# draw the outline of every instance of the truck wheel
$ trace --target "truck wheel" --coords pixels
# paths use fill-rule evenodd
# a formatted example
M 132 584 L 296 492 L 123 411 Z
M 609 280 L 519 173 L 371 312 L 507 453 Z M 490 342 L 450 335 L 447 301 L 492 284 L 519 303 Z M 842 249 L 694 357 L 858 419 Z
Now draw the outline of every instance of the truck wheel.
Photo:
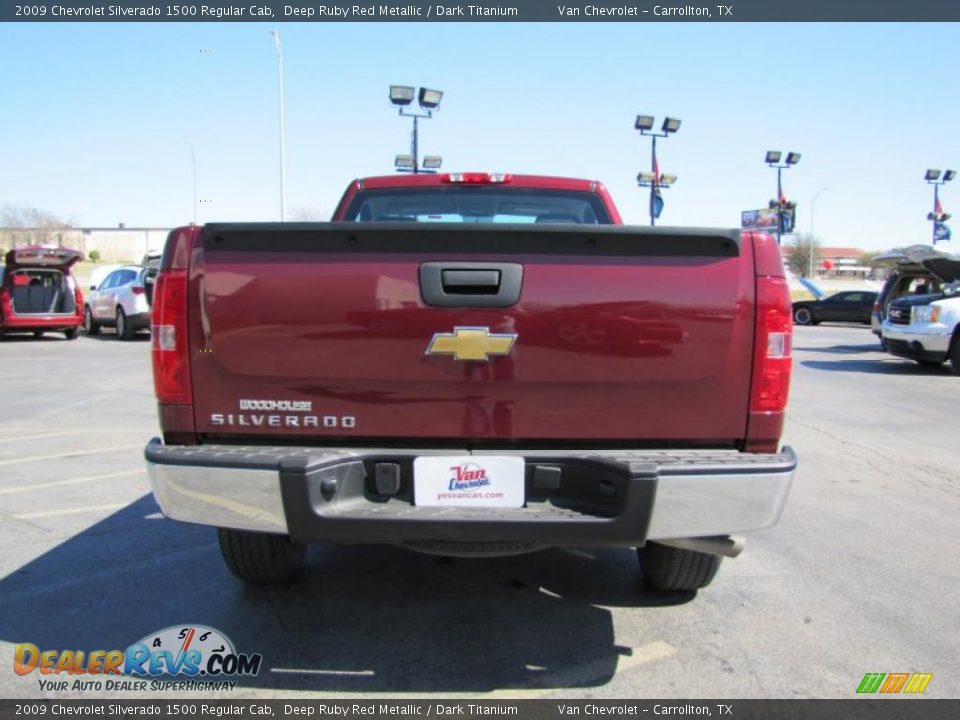
M 794 320 L 796 325 L 809 325 L 814 324 L 812 312 L 808 307 L 800 306 L 794 310 Z
M 220 549 L 225 563 L 234 576 L 252 584 L 274 584 L 288 581 L 298 573 L 302 567 L 306 548 L 303 544 L 295 543 L 288 536 L 220 528 L 218 532 Z
M 695 590 L 708 586 L 713 579 L 723 559 L 719 556 L 647 542 L 646 546 L 636 549 L 645 579 L 650 586 L 658 590 L 674 591 Z
M 73 327 L 64 331 L 64 334 L 67 340 L 74 340 L 78 338 L 79 332 L 79 328 Z

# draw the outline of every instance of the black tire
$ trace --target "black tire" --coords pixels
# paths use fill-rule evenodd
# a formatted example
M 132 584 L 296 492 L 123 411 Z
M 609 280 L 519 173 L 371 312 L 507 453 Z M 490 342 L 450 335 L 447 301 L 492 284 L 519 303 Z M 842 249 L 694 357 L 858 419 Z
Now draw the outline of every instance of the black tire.
M 306 545 L 293 542 L 288 536 L 220 528 L 218 532 L 219 544 L 224 561 L 233 575 L 244 581 L 255 584 L 276 584 L 286 582 L 295 576 L 303 567 Z
M 920 359 L 915 359 L 915 362 L 922 366 L 927 367 L 936 367 L 942 365 L 946 361 L 946 357 L 944 360 Z
M 951 367 L 954 374 L 960 375 L 960 335 L 955 334 L 948 355 Z
M 88 304 L 84 310 L 84 332 L 89 336 L 94 336 L 100 334 L 100 325 L 93 319 L 92 312 Z
M 687 591 L 700 589 L 709 585 L 718 571 L 722 557 L 653 543 L 648 543 L 637 550 L 638 556 L 646 582 L 654 589 L 668 591 Z
M 78 338 L 79 334 L 79 328 L 75 327 L 67 329 L 63 332 L 67 340 L 74 340 Z
M 116 310 L 115 328 L 118 339 L 126 341 L 132 339 L 134 333 L 123 309 L 118 306 Z
M 805 306 L 799 306 L 793 310 L 794 323 L 797 325 L 809 325 L 816 324 L 813 318 L 813 314 L 809 307 Z
M 34 338 L 39 339 L 43 337 L 45 331 L 39 330 L 36 331 L 33 331 L 33 334 Z

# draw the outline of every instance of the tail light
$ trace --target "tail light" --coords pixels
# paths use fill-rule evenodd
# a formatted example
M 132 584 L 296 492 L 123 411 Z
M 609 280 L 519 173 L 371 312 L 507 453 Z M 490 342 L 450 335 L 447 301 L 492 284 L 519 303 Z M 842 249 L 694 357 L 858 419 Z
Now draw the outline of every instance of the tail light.
M 141 295 L 145 294 L 145 288 L 141 286 L 133 286 L 131 289 L 134 295 Z
M 160 403 L 192 405 L 192 396 L 189 363 L 189 349 L 187 325 L 187 270 L 169 270 L 158 274 L 155 286 L 151 332 L 152 336 L 152 360 L 156 397 Z
M 756 279 L 756 292 L 757 322 L 753 380 L 751 388 L 750 411 L 755 412 L 782 412 L 787 405 L 792 365 L 792 315 L 789 288 L 784 277 L 761 276 Z
M 441 182 L 448 183 L 475 184 L 503 184 L 512 182 L 512 176 L 509 174 L 477 172 L 471 172 L 467 173 L 462 173 L 444 174 L 440 176 Z

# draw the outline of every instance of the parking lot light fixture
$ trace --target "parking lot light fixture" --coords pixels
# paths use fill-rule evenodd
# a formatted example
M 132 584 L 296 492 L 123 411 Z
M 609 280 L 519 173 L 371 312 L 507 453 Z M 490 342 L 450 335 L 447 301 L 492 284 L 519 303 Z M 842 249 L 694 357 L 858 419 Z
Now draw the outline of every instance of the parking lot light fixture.
M 792 167 L 798 163 L 801 157 L 800 153 L 791 151 L 787 153 L 785 162 L 781 162 L 784 153 L 778 151 L 767 151 L 765 157 L 765 161 L 769 166 L 777 169 L 777 209 L 778 213 L 777 220 L 777 239 L 778 245 L 781 244 L 782 238 L 784 197 L 782 189 L 782 170 Z
M 662 174 L 660 180 L 660 185 L 664 187 L 669 187 L 676 183 L 677 179 L 677 175 Z
M 678 131 L 681 124 L 681 120 L 677 118 L 665 117 L 662 127 L 662 131 L 665 133 L 674 133 Z
M 419 95 L 419 104 L 421 108 L 431 110 L 439 108 L 443 93 L 441 91 L 424 88 L 420 88 Z
M 948 182 L 953 180 L 957 175 L 956 171 L 952 170 L 946 170 L 943 177 L 944 182 Z
M 673 178 L 671 182 L 665 182 L 659 171 L 656 152 L 656 142 L 658 137 L 665 138 L 677 132 L 681 124 L 681 119 L 670 117 L 664 117 L 660 132 L 654 132 L 655 118 L 651 115 L 636 115 L 635 128 L 643 136 L 650 136 L 652 144 L 651 151 L 651 173 L 641 173 L 637 176 L 638 186 L 650 188 L 649 205 L 650 226 L 654 226 L 663 206 L 663 201 L 660 190 L 667 188 L 676 180 L 676 176 L 665 176 Z
M 395 167 L 404 170 L 412 170 L 414 166 L 414 159 L 412 155 L 397 155 L 395 158 Z
M 654 117 L 647 115 L 638 115 L 635 122 L 635 129 L 642 131 L 648 131 L 652 130 L 654 123 Z
M 436 170 L 440 168 L 442 164 L 442 157 L 438 156 L 431 155 L 429 156 L 424 156 L 423 161 L 423 168 L 427 170 Z
M 941 172 L 939 169 L 928 169 L 925 174 L 925 179 L 929 182 L 933 182 L 937 181 L 940 176 Z
M 410 86 L 391 85 L 389 95 L 391 103 L 398 106 L 405 106 L 410 104 L 413 100 L 416 93 L 415 88 Z
M 412 86 L 391 85 L 389 97 L 392 104 L 398 107 L 398 115 L 406 117 L 411 117 L 413 121 L 411 137 L 411 155 L 413 159 L 412 167 L 401 167 L 396 165 L 397 169 L 403 172 L 411 172 L 415 174 L 422 172 L 419 160 L 418 133 L 418 122 L 421 118 L 425 119 L 432 118 L 434 112 L 439 110 L 440 103 L 443 95 L 443 91 L 422 87 L 418 89 Z M 408 107 L 412 102 L 416 96 L 422 112 L 417 112 Z M 432 168 L 433 173 L 437 168 Z M 431 156 L 432 159 L 439 156 Z

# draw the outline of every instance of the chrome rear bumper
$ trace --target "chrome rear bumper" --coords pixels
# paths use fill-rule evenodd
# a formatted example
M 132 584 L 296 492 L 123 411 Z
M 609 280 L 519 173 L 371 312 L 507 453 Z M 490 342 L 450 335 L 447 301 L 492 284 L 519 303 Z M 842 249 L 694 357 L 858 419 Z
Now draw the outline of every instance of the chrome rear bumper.
M 293 447 L 165 446 L 155 439 L 146 448 L 147 467 L 154 494 L 164 514 L 172 519 L 212 526 L 284 534 L 306 541 L 373 543 L 416 541 L 514 541 L 553 545 L 637 546 L 648 540 L 716 536 L 762 529 L 775 525 L 783 511 L 798 460 L 790 448 L 776 454 L 749 454 L 732 451 L 558 451 L 554 450 L 502 451 L 297 448 Z M 412 502 L 412 459 L 419 455 L 517 455 L 525 458 L 527 504 L 522 508 L 450 508 L 416 507 Z M 401 480 L 396 494 L 378 495 L 372 479 L 380 462 L 398 465 Z

